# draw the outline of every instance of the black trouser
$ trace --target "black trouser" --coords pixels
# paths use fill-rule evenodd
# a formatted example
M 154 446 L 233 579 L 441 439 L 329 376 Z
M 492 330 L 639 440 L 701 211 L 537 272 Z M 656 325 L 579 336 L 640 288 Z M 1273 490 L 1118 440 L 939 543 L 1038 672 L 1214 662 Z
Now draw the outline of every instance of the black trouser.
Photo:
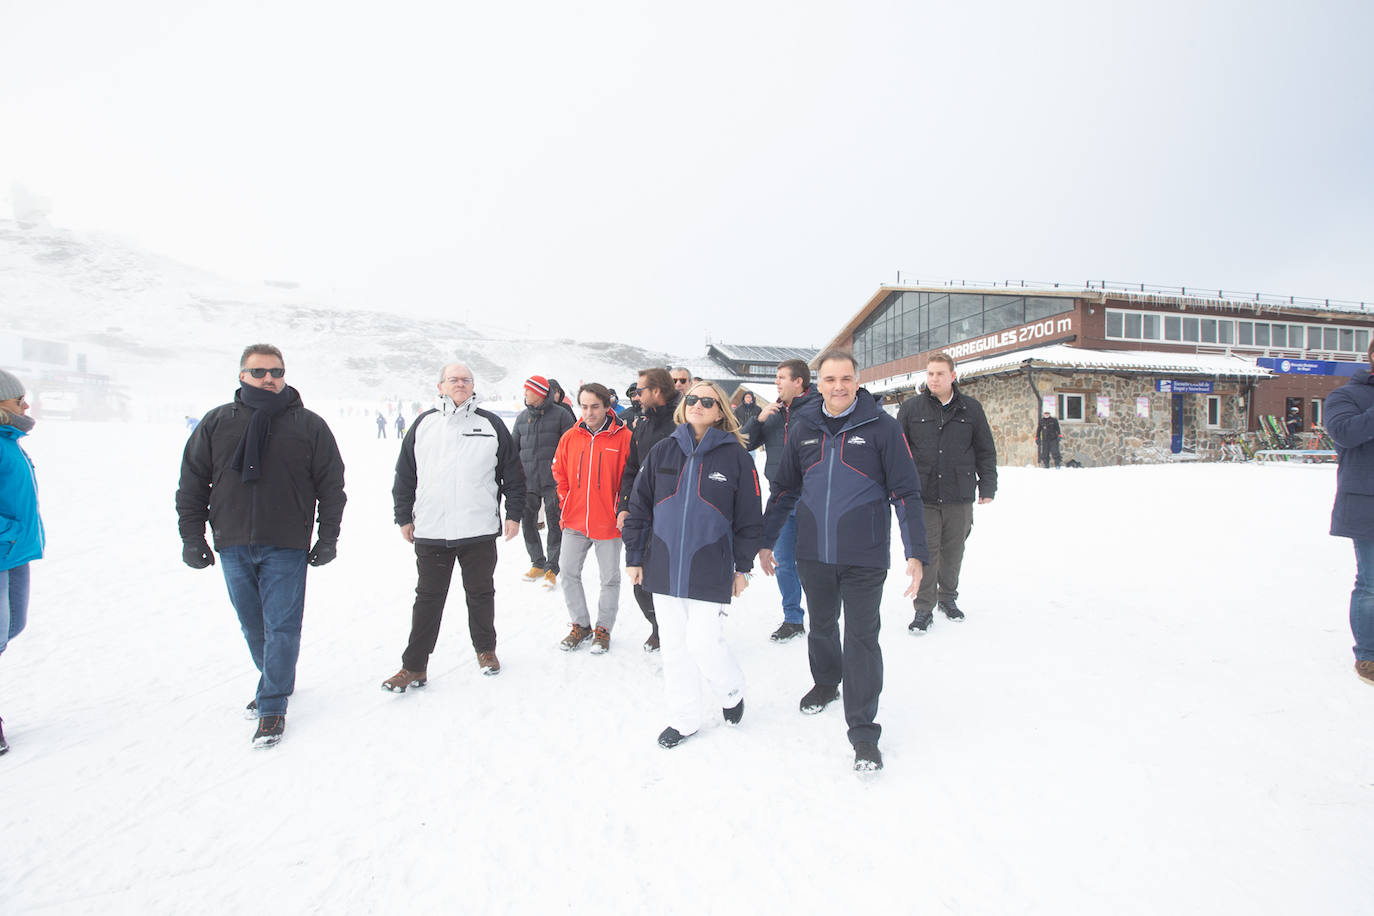
M 522 524 L 524 539 L 533 566 L 558 573 L 561 544 L 561 516 L 556 487 L 541 491 L 527 491 L 525 500 Z M 546 557 L 537 526 L 541 497 L 544 506 L 548 549 Z
M 1052 440 L 1042 441 L 1039 447 L 1041 466 L 1049 469 L 1051 458 L 1056 468 L 1061 467 L 1061 462 L 1060 443 L 1058 438 Z
M 658 626 L 652 593 L 645 591 L 640 584 L 634 584 L 633 590 L 634 597 L 645 618 L 650 622 L 654 633 L 658 633 Z
M 875 722 L 883 680 L 883 662 L 879 641 L 881 596 L 888 569 L 830 564 L 798 559 L 797 566 L 811 617 L 811 629 L 808 635 L 808 654 L 814 684 L 825 686 L 844 685 L 842 697 L 850 743 L 865 741 L 877 743 L 882 727 Z M 842 646 L 839 625 L 841 606 L 844 614 L 844 632 Z
M 494 651 L 496 643 L 494 624 L 494 570 L 498 558 L 495 538 L 452 547 L 416 543 L 417 585 L 409 643 L 402 656 L 402 666 L 409 671 L 424 672 L 437 640 L 455 561 L 459 564 L 467 604 L 470 635 L 474 649 L 478 652 Z
M 923 518 L 927 535 L 927 544 L 930 560 L 925 566 L 917 596 L 913 602 L 917 621 L 923 620 L 928 623 L 936 604 L 956 604 L 965 543 L 973 525 L 973 502 L 923 506 Z

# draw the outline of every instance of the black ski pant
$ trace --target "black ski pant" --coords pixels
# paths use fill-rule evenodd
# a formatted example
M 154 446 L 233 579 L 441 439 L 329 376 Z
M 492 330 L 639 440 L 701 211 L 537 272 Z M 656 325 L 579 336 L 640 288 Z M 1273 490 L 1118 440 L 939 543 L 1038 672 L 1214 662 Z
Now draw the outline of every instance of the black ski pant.
M 658 633 L 658 626 L 652 593 L 645 591 L 640 584 L 634 584 L 633 589 L 633 594 L 638 605 L 646 619 L 651 625 L 653 633 Z
M 561 569 L 559 564 L 562 534 L 560 505 L 556 488 L 552 487 L 539 491 L 527 491 L 521 525 L 526 546 L 533 566 L 558 573 Z M 545 513 L 545 529 L 547 536 L 547 556 L 541 541 L 537 525 L 541 499 Z
M 409 671 L 426 672 L 428 659 L 436 645 L 455 562 L 459 565 L 466 598 L 470 635 L 474 649 L 479 653 L 494 651 L 496 643 L 494 624 L 494 571 L 498 560 L 495 538 L 468 543 L 454 547 L 416 543 L 417 586 L 409 642 L 402 656 L 402 666 Z
M 808 656 L 814 684 L 824 686 L 837 686 L 843 683 L 842 699 L 851 745 L 864 740 L 877 744 L 882 728 L 875 722 L 883 681 L 883 660 L 879 644 L 881 595 L 888 570 L 884 568 L 831 564 L 798 559 L 797 568 L 806 597 L 812 626 L 808 636 Z M 842 609 L 844 617 L 843 643 L 841 639 L 839 620 Z

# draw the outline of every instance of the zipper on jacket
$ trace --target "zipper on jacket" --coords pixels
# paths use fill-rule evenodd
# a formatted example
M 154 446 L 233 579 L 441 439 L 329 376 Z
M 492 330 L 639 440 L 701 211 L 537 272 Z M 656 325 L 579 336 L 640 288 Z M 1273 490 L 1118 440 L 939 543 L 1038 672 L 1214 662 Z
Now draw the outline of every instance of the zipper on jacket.
M 834 461 L 845 436 L 850 432 L 863 426 L 876 421 L 877 417 L 873 417 L 854 424 L 843 427 L 834 437 L 836 444 L 832 446 L 826 460 L 827 473 L 826 480 L 826 492 L 822 530 L 823 541 L 821 547 L 821 555 L 827 558 L 823 562 L 838 563 L 837 552 L 832 556 L 829 549 L 830 541 L 830 527 L 829 523 L 831 504 L 831 486 L 833 478 Z M 825 430 L 821 430 L 823 447 L 828 434 Z
M 685 593 L 687 585 L 684 580 L 684 571 L 687 559 L 685 550 L 680 550 L 680 556 L 678 566 L 677 586 Z M 682 508 L 681 517 L 679 546 L 685 544 L 685 535 L 688 514 L 686 500 L 690 499 L 690 493 L 684 493 L 684 503 Z M 685 480 L 689 487 L 691 483 L 691 472 L 695 463 L 695 446 L 693 452 L 688 458 L 688 462 L 679 480 L 679 490 Z

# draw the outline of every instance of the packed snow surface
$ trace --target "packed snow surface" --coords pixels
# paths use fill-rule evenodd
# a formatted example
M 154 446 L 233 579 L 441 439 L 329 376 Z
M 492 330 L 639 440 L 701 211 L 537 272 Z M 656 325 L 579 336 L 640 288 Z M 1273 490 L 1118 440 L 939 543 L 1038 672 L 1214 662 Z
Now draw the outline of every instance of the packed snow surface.
M 310 572 L 303 649 L 284 742 L 269 751 L 249 747 L 253 724 L 240 717 L 257 681 L 217 568 L 196 572 L 181 564 L 172 499 L 185 432 L 179 422 L 151 425 L 41 423 L 26 441 L 38 468 L 49 555 L 35 564 L 29 627 L 0 659 L 0 710 L 13 750 L 0 759 L 0 909 L 7 913 L 838 913 L 1369 913 L 1374 886 L 1367 848 L 1374 816 L 1374 689 L 1355 678 L 1346 613 L 1354 562 L 1349 542 L 1326 535 L 1335 472 L 1331 467 L 1196 465 L 1053 471 L 1007 467 L 995 503 L 977 508 L 959 599 L 969 618 L 912 638 L 898 561 L 886 587 L 883 772 L 857 778 L 838 702 L 816 717 L 797 712 L 809 684 L 805 641 L 768 642 L 781 618 L 776 584 L 760 575 L 732 609 L 727 631 L 748 680 L 746 717 L 737 729 L 713 724 L 670 752 L 654 743 L 662 727 L 661 658 L 639 650 L 648 628 L 626 587 L 609 654 L 558 651 L 568 626 L 563 597 L 519 580 L 528 562 L 521 539 L 502 544 L 496 584 L 501 676 L 479 676 L 456 587 L 425 688 L 389 695 L 378 684 L 400 666 L 414 583 L 413 555 L 392 522 L 389 493 L 397 441 L 377 439 L 369 417 L 340 417 L 327 411 L 345 455 L 349 495 L 338 561 Z

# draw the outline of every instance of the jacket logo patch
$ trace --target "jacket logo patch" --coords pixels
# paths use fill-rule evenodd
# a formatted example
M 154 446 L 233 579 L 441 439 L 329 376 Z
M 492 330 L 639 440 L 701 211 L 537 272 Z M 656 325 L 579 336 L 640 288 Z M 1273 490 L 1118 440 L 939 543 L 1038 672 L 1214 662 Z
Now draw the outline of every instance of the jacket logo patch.
M 817 444 L 819 442 L 819 438 L 810 438 L 812 439 L 803 440 L 800 444 L 803 446 L 809 446 Z
M 853 435 L 847 440 L 849 445 L 861 445 L 866 444 L 866 440 L 858 435 Z
M 722 472 L 716 471 L 707 476 L 709 480 L 724 483 L 728 481 L 726 477 Z

